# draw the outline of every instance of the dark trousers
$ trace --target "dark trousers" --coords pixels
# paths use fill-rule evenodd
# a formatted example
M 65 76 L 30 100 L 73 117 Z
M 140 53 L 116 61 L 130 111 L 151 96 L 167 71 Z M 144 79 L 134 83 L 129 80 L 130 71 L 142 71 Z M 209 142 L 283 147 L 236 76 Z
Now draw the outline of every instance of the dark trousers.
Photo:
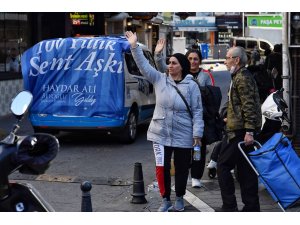
M 235 192 L 234 180 L 232 175 L 230 171 L 237 166 L 237 172 L 238 178 L 240 185 L 242 202 L 244 203 L 243 211 L 260 211 L 259 199 L 258 194 L 258 179 L 256 174 L 253 170 L 250 165 L 240 151 L 238 147 L 238 143 L 244 140 L 244 134 L 239 134 L 238 136 L 230 140 L 229 142 L 223 141 L 217 164 L 217 172 L 219 184 L 221 190 L 221 194 L 223 203 L 223 208 L 229 209 L 233 209 L 237 207 Z M 251 147 L 245 147 L 242 149 L 246 152 L 252 151 Z
M 171 190 L 171 178 L 170 174 L 171 164 L 171 158 L 174 151 L 174 156 L 175 178 L 175 188 L 176 196 L 179 197 L 185 195 L 188 176 L 190 164 L 191 156 L 191 149 L 181 148 L 172 147 L 164 146 L 164 157 L 163 176 L 159 175 L 158 171 L 163 168 L 156 168 L 157 172 L 157 179 L 159 184 L 160 191 L 163 198 L 170 200 Z
M 201 157 L 199 161 L 194 161 L 192 158 L 191 171 L 191 176 L 192 178 L 201 179 L 203 175 L 205 167 L 206 159 L 206 144 L 202 143 L 201 150 Z
M 222 145 L 222 141 L 218 141 L 215 145 L 212 151 L 211 156 L 211 160 L 215 161 L 216 162 L 217 162 L 219 155 Z

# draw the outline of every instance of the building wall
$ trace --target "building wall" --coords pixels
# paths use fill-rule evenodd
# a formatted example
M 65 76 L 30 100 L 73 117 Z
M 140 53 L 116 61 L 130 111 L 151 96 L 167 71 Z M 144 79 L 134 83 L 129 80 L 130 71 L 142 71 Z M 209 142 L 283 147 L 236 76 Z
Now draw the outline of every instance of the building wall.
M 10 105 L 12 100 L 16 95 L 19 92 L 23 90 L 23 80 L 21 79 L 17 79 L 13 80 L 8 80 L 0 81 L 0 116 L 2 116 L 6 115 L 10 113 Z

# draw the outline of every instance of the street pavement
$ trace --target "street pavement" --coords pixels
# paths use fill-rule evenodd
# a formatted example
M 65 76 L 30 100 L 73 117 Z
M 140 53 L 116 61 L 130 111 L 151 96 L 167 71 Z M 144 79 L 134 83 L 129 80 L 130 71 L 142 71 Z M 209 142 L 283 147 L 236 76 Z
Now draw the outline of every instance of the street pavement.
M 219 185 L 218 184 L 217 178 L 210 179 L 207 175 L 207 171 L 206 170 L 202 180 L 203 188 L 191 188 L 191 179 L 189 178 L 187 186 L 187 192 L 184 197 L 185 201 L 185 212 L 214 212 L 215 207 L 220 207 L 222 204 Z M 157 183 L 154 179 L 152 182 L 144 184 L 145 196 L 147 203 L 143 204 L 136 204 L 130 203 L 132 196 L 132 184 L 121 187 L 107 186 L 104 188 L 116 188 L 121 193 L 117 202 L 110 204 L 116 204 L 116 208 L 109 208 L 110 211 L 139 212 L 156 212 L 161 202 L 161 199 L 157 185 Z M 262 212 L 281 212 L 280 208 L 265 189 L 261 189 L 259 193 L 261 209 Z M 14 118 L 11 116 L 0 117 L 0 128 L 6 130 L 6 133 L 14 122 Z M 239 184 L 235 179 L 236 195 L 239 209 L 242 209 L 243 205 L 241 201 Z M 300 212 L 300 201 L 286 211 L 290 212 Z M 32 133 L 31 127 L 25 122 L 22 126 L 22 133 Z M 102 195 L 104 186 L 93 184 L 93 194 L 99 191 Z M 66 191 L 78 191 L 78 184 L 70 183 Z M 174 202 L 175 197 L 174 186 L 172 186 L 173 191 L 170 199 Z M 53 182 L 53 187 L 61 188 L 62 184 Z M 94 202 L 97 199 L 92 197 L 93 206 L 98 204 Z M 19 176 L 18 172 L 15 172 L 12 177 L 17 177 Z M 35 186 L 39 187 L 39 183 L 44 181 L 36 181 Z M 208 146 L 209 153 L 211 151 L 213 146 Z M 174 185 L 174 177 L 172 177 L 172 185 Z M 23 178 L 26 183 L 26 175 Z

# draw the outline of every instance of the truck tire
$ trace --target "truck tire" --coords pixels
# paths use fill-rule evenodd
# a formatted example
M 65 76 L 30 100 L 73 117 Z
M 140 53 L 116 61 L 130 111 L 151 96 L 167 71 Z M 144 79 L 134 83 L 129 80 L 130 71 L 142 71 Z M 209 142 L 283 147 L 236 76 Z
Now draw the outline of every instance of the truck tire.
M 129 114 L 127 122 L 123 132 L 122 131 L 122 136 L 121 138 L 122 142 L 127 143 L 129 144 L 134 142 L 136 138 L 137 134 L 137 114 L 133 111 L 132 110 Z

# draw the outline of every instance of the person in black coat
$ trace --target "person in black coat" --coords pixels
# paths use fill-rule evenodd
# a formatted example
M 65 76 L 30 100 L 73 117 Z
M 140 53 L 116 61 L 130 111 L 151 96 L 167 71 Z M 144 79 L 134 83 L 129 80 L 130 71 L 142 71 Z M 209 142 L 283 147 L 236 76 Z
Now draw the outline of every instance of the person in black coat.
M 273 51 L 266 59 L 265 63 L 265 67 L 268 72 L 268 74 L 272 77 L 273 81 L 273 85 L 275 90 L 280 90 L 282 87 L 282 44 L 276 44 Z

